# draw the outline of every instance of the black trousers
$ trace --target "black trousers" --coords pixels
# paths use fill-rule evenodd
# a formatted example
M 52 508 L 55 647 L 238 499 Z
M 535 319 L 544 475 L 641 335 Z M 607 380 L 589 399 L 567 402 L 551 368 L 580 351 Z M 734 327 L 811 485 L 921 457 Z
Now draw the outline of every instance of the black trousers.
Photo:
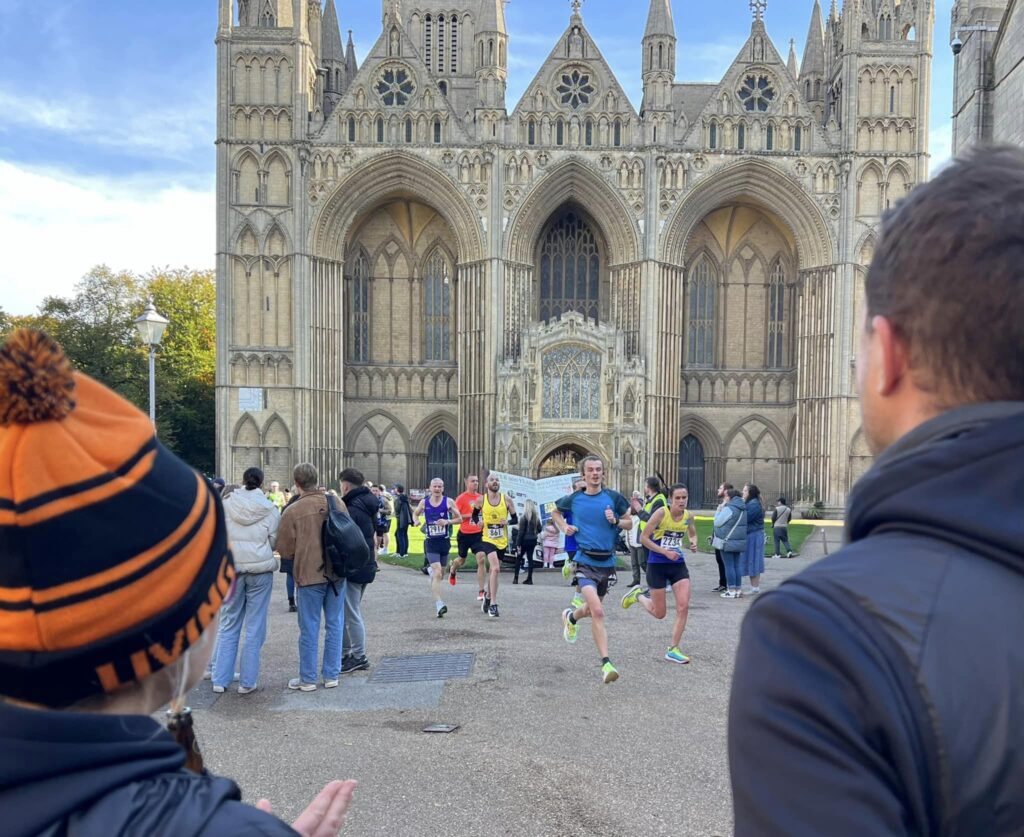
M 518 582 L 519 574 L 524 558 L 526 559 L 528 567 L 527 572 L 527 580 L 532 583 L 533 568 L 533 558 L 537 544 L 536 540 L 532 542 L 526 541 L 518 552 L 514 572 L 514 582 Z
M 409 547 L 408 530 L 408 526 L 397 526 L 395 532 L 397 553 L 402 556 L 407 555 Z
M 715 549 L 715 554 L 718 570 L 719 578 L 718 587 L 727 587 L 727 581 L 724 564 L 720 550 Z

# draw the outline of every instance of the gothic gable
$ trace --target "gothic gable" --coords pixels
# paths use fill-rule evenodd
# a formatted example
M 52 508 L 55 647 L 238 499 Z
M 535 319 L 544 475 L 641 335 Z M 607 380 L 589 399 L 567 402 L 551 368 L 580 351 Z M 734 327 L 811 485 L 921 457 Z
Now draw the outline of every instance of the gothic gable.
M 773 125 L 773 132 L 789 137 L 789 127 L 798 124 L 812 135 L 802 140 L 799 150 L 827 150 L 830 145 L 817 117 L 812 111 L 792 74 L 760 22 L 755 22 L 748 40 L 693 122 L 686 139 L 687 144 L 717 148 L 730 147 L 722 142 L 721 133 L 733 137 L 732 147 L 742 150 L 797 150 L 794 146 L 786 147 L 773 141 L 771 148 L 756 146 L 745 138 L 755 132 L 760 137 L 766 135 L 768 125 Z M 717 126 L 715 142 L 710 142 L 709 127 L 712 122 Z M 738 127 L 741 123 L 745 127 L 743 144 L 738 141 Z
M 324 142 L 403 143 L 421 143 L 440 142 L 466 144 L 471 141 L 451 103 L 426 66 L 420 53 L 400 22 L 389 14 L 380 36 L 354 77 L 317 138 Z

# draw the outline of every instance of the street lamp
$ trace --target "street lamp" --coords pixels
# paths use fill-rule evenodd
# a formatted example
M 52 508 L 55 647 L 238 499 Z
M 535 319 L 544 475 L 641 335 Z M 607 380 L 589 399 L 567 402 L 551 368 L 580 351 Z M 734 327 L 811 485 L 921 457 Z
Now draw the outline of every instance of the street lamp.
M 149 347 L 149 395 L 150 417 L 155 426 L 155 353 L 169 322 L 167 318 L 160 315 L 156 310 L 152 299 L 150 299 L 144 312 L 134 322 L 144 344 Z

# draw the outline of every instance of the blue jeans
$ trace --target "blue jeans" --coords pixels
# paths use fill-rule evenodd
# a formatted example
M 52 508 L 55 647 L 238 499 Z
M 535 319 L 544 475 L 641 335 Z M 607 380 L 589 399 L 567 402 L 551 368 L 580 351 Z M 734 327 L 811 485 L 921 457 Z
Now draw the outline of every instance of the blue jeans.
M 792 552 L 792 548 L 789 542 L 788 535 L 788 527 L 776 527 L 773 529 L 774 545 L 774 555 L 781 555 L 780 548 L 780 544 L 785 544 L 786 552 Z
M 325 636 L 321 670 L 324 681 L 337 679 L 340 674 L 342 659 L 342 639 L 344 627 L 344 601 L 346 593 L 346 582 L 340 581 L 334 583 L 337 595 L 327 583 L 297 587 L 297 600 L 299 631 L 299 679 L 305 683 L 317 683 L 318 647 L 322 613 L 325 630 Z
M 361 611 L 361 603 L 366 585 L 347 582 L 345 586 L 344 605 L 343 650 L 343 657 L 352 656 L 359 658 L 365 656 L 365 629 Z
M 295 597 L 295 586 L 293 573 L 285 573 L 286 577 L 286 591 L 289 602 L 293 601 Z
M 232 682 L 243 625 L 245 633 L 242 645 L 240 668 L 240 686 L 248 688 L 256 687 L 259 675 L 261 650 L 266 637 L 268 612 L 274 577 L 273 571 L 255 574 L 238 573 L 235 592 L 220 610 L 220 625 L 214 664 L 212 681 L 214 685 L 225 687 Z
M 743 552 L 736 552 L 722 551 L 722 556 L 725 567 L 728 588 L 739 589 L 742 583 L 741 566 L 743 556 Z

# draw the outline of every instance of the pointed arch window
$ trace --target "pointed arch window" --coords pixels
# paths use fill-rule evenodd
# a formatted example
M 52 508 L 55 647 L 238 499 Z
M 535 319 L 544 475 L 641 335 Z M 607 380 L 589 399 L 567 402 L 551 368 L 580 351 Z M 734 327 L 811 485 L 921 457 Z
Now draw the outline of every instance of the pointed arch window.
M 689 434 L 681 440 L 679 451 L 678 481 L 687 486 L 690 498 L 690 505 L 697 509 L 705 500 L 705 454 L 703 446 L 696 436 Z
M 405 143 L 413 143 L 413 124 L 412 119 L 407 117 L 405 121 Z
M 600 392 L 601 354 L 583 346 L 565 345 L 553 348 L 544 353 L 542 361 L 543 395 L 543 418 L 548 419 L 598 420 L 600 416 Z
M 622 122 L 617 118 L 614 123 L 613 134 L 613 145 L 617 147 L 621 146 L 622 138 Z
M 560 317 L 564 313 L 574 310 L 588 320 L 598 321 L 600 315 L 601 259 L 596 236 L 585 220 L 574 210 L 570 209 L 560 216 L 548 229 L 541 242 L 539 256 L 540 291 L 538 316 L 543 323 Z
M 798 152 L 802 150 L 802 128 L 799 124 L 795 127 L 794 138 L 794 150 Z
M 561 146 L 564 144 L 564 122 L 560 117 L 556 122 L 556 145 Z
M 350 259 L 345 279 L 348 285 L 349 328 L 348 343 L 349 360 L 353 362 L 369 362 L 370 328 L 370 276 L 369 261 L 364 250 L 360 247 Z
M 384 142 L 384 122 L 382 118 L 378 116 L 375 123 L 376 127 L 376 140 L 379 144 Z
M 433 65 L 433 19 L 431 15 L 427 14 L 424 20 L 424 62 L 429 70 Z
M 441 122 L 439 118 L 435 118 L 433 125 L 434 144 L 440 144 L 442 140 L 442 127 Z
M 446 20 L 444 15 L 437 16 L 437 61 L 436 68 L 438 73 L 444 73 L 445 55 L 445 28 Z
M 774 150 L 774 130 L 773 125 L 769 124 L 766 129 L 766 150 L 770 151 Z
M 446 490 L 453 491 L 457 483 L 457 460 L 458 454 L 457 445 L 454 439 L 447 431 L 440 430 L 431 440 L 428 446 L 427 457 L 427 481 L 439 477 L 444 481 Z
M 768 306 L 768 326 L 766 360 L 766 367 L 771 368 L 781 368 L 786 365 L 785 348 L 786 324 L 786 281 L 785 272 L 781 261 L 777 261 L 773 268 L 769 282 Z
M 715 351 L 717 276 L 717 270 L 706 255 L 701 255 L 690 272 L 689 292 L 688 365 L 692 367 L 710 367 L 714 365 Z
M 738 127 L 737 142 L 737 146 L 739 150 L 745 149 L 745 125 L 741 123 Z
M 536 144 L 536 123 L 532 119 L 528 122 L 527 129 L 527 141 L 528 145 L 532 146 Z
M 453 14 L 450 20 L 450 54 L 449 69 L 450 73 L 454 75 L 458 72 L 458 51 L 459 47 L 458 40 L 459 33 L 458 28 L 458 18 Z
M 451 272 L 448 264 L 441 251 L 436 251 L 427 262 L 424 285 L 424 336 L 425 342 L 424 357 L 425 361 L 446 362 L 451 360 Z
M 592 120 L 588 119 L 585 124 L 585 145 L 589 147 L 593 145 L 593 124 Z
M 717 149 L 717 123 L 713 120 L 710 124 L 709 133 L 709 149 Z
M 353 116 L 349 116 L 347 121 L 348 141 L 354 143 L 356 140 L 356 121 Z

